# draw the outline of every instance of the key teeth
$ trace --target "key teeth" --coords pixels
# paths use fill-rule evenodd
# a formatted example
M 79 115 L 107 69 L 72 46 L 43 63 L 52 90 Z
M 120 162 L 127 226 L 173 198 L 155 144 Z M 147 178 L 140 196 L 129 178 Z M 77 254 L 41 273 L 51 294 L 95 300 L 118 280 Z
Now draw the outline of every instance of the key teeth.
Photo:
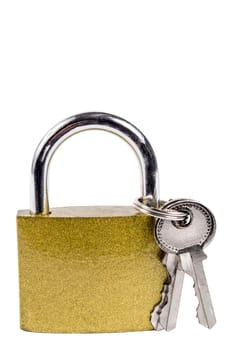
M 196 317 L 198 320 L 199 324 L 200 324 L 209 329 L 213 328 L 216 323 L 215 315 L 213 319 L 212 318 L 212 323 L 209 323 L 204 314 L 203 308 L 202 308 L 199 300 L 198 297 L 196 288 L 195 283 L 194 283 L 193 287 L 195 291 L 195 295 L 198 300 L 198 305 L 196 309 Z
M 203 315 L 202 310 L 200 306 L 200 303 L 199 303 L 196 309 L 196 318 L 197 318 L 199 323 L 205 327 L 208 328 L 212 328 L 213 326 L 213 325 L 211 326 L 207 324 L 209 323 L 203 322 L 204 318 L 205 319 Z M 202 318 L 202 322 L 201 321 Z
M 161 292 L 161 299 L 159 303 L 155 306 L 151 314 L 150 320 L 155 330 L 162 330 L 164 329 L 160 323 L 160 316 L 162 311 L 167 303 L 168 296 L 167 298 L 167 296 L 169 288 L 168 286 L 170 282 L 168 283 L 169 276 L 167 279 L 167 282 L 165 283 Z
M 200 303 L 199 303 L 196 309 L 196 318 L 197 318 L 199 323 L 205 327 L 209 329 L 213 328 L 216 323 L 216 321 L 215 316 L 212 320 L 212 323 L 209 322 L 206 318 L 203 313 L 202 307 L 200 305 Z
M 196 309 L 196 317 L 199 323 L 201 324 L 200 319 L 200 315 L 199 317 L 200 311 L 200 305 L 199 303 Z M 197 295 L 196 296 L 197 298 Z M 206 325 L 205 326 L 206 328 Z
M 193 290 L 194 288 L 196 299 L 197 297 L 198 304 L 196 308 L 196 317 L 198 320 L 200 324 L 200 319 L 199 315 L 201 312 L 200 308 L 200 304 L 197 293 L 195 283 L 193 285 Z
M 155 306 L 151 314 L 150 320 L 155 330 L 161 330 L 165 329 L 161 324 L 160 316 L 166 306 L 168 302 L 168 295 L 171 285 L 175 271 L 175 268 L 173 271 L 169 271 L 167 268 L 167 260 L 166 256 L 165 256 L 162 261 L 163 265 L 166 267 L 168 274 L 167 278 L 163 286 L 161 293 L 161 299 L 159 303 Z

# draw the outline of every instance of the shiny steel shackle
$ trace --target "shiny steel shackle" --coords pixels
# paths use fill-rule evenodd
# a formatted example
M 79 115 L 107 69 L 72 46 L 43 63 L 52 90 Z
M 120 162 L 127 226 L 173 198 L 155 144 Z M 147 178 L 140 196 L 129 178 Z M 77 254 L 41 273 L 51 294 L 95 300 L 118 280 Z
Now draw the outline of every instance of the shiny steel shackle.
M 157 161 L 153 150 L 149 142 L 142 132 L 132 124 L 121 118 L 110 114 L 97 112 L 91 112 L 76 115 L 68 118 L 62 121 L 52 128 L 44 137 L 41 141 L 36 150 L 33 159 L 31 173 L 31 203 L 30 210 L 32 214 L 49 214 L 48 187 L 48 170 L 51 159 L 57 148 L 68 138 L 73 135 L 86 130 L 102 130 L 110 132 L 119 136 L 129 144 L 134 151 L 139 161 L 141 172 L 141 196 L 150 198 L 151 205 L 155 207 L 158 206 L 159 197 L 158 178 L 158 172 Z

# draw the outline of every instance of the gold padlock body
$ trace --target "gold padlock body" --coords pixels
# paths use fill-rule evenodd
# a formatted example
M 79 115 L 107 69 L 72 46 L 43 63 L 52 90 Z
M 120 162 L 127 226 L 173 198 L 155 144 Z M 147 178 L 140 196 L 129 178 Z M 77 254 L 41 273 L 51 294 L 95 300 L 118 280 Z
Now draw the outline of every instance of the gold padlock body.
M 105 332 L 137 331 L 153 329 L 149 319 L 154 306 L 161 300 L 161 291 L 167 276 L 166 270 L 161 262 L 162 254 L 153 237 L 154 219 L 138 212 L 133 207 L 68 207 L 66 208 L 52 208 L 50 215 L 30 215 L 29 210 L 19 211 L 17 218 L 19 262 L 20 294 L 20 312 L 21 328 L 28 331 L 41 332 L 69 333 Z

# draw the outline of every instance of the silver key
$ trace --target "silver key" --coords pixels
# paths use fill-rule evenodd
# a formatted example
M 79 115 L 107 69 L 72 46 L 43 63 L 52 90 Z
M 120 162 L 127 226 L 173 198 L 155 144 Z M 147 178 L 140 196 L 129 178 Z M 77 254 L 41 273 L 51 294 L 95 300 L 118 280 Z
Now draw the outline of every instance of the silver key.
M 207 258 L 206 254 L 200 249 L 196 249 L 189 252 L 181 254 L 180 257 L 183 270 L 193 278 L 195 291 L 199 301 L 199 304 L 197 310 L 197 316 L 200 323 L 204 326 L 208 328 L 212 328 L 215 324 L 216 320 L 213 307 L 211 300 L 210 293 L 208 287 L 202 261 Z
M 169 287 L 168 304 L 166 301 L 166 296 L 162 295 L 165 301 L 161 306 L 159 313 L 158 323 L 166 330 L 175 329 L 183 280 L 183 272 L 187 273 L 193 278 L 195 291 L 199 301 L 199 305 L 197 309 L 197 316 L 200 323 L 206 327 L 211 328 L 216 322 L 215 316 L 205 275 L 202 262 L 206 256 L 202 250 L 212 239 L 216 230 L 216 225 L 214 216 L 208 209 L 199 203 L 192 200 L 173 200 L 164 205 L 164 209 L 173 209 L 187 213 L 188 217 L 186 221 L 181 223 L 168 221 L 160 219 L 156 221 L 155 237 L 160 248 L 168 254 L 176 254 L 179 260 L 175 274 L 175 277 L 178 273 L 178 283 L 173 285 L 171 289 Z
M 178 268 L 179 259 L 177 255 L 169 253 L 164 256 L 163 260 L 163 264 L 167 269 L 169 275 L 167 280 L 163 287 L 161 298 L 161 301 L 154 309 L 151 316 L 151 322 L 156 330 L 160 330 L 164 329 L 168 331 L 173 329 L 176 325 L 176 321 L 179 308 L 179 305 L 181 294 L 183 284 L 184 274 L 183 270 Z

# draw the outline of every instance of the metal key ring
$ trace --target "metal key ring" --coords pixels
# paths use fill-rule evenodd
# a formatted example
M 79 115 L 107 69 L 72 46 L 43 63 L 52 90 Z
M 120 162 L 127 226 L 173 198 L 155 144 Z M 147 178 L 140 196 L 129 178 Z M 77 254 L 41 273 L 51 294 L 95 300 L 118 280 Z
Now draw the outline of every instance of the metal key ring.
M 145 214 L 157 218 L 172 221 L 181 222 L 179 221 L 184 221 L 187 219 L 188 215 L 187 213 L 169 209 L 158 208 L 148 205 L 149 202 L 150 204 L 150 199 L 147 195 L 147 197 L 141 197 L 136 199 L 133 204 L 136 209 Z M 159 204 L 164 204 L 164 201 Z

